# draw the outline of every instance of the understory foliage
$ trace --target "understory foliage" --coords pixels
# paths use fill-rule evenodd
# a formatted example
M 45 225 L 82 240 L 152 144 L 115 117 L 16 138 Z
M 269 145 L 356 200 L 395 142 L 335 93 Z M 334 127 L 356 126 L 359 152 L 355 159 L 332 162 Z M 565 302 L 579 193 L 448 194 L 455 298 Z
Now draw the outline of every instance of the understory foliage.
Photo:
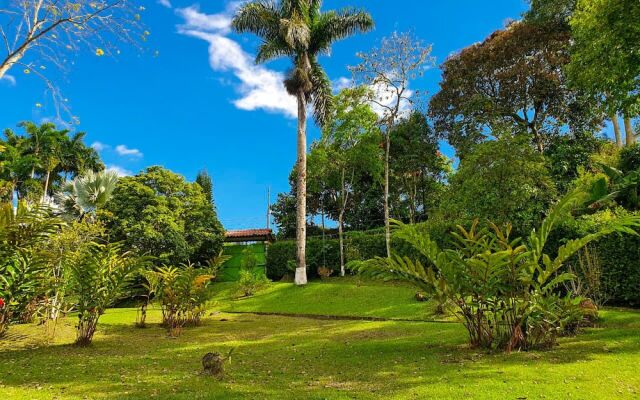
M 238 290 L 242 296 L 247 297 L 253 296 L 255 293 L 267 285 L 270 282 L 264 274 L 259 272 L 257 273 L 248 269 L 242 269 L 239 274 L 238 286 Z
M 78 318 L 76 345 L 85 346 L 91 343 L 99 319 L 106 309 L 123 297 L 128 283 L 134 276 L 138 268 L 142 267 L 146 261 L 125 250 L 122 244 L 106 244 L 92 243 L 70 263 L 69 273 L 69 281 L 70 291 L 74 293 L 76 309 Z
M 208 299 L 208 289 L 215 276 L 213 270 L 198 268 L 193 264 L 187 263 L 178 267 L 170 266 L 163 266 L 154 271 L 146 271 L 145 276 L 148 284 L 153 287 L 162 309 L 163 323 L 171 336 L 178 336 L 185 325 L 198 326 L 201 318 L 205 311 L 205 304 Z
M 47 256 L 38 245 L 58 229 L 60 221 L 54 218 L 50 218 L 46 207 L 36 205 L 32 207 L 23 202 L 19 202 L 15 213 L 12 203 L 0 204 L 0 338 L 4 334 L 12 320 L 21 320 L 27 318 L 33 308 L 46 299 L 38 296 L 43 290 L 47 277 Z
M 482 228 L 477 221 L 468 229 L 461 227 L 453 234 L 453 247 L 444 250 L 419 226 L 397 223 L 395 235 L 411 245 L 428 260 L 428 264 L 395 254 L 390 259 L 381 257 L 350 265 L 359 273 L 381 279 L 401 279 L 412 283 L 427 293 L 446 297 L 455 306 L 467 329 L 471 345 L 484 348 L 495 348 L 508 351 L 553 346 L 558 335 L 568 330 L 573 330 L 583 317 L 581 303 L 587 300 L 563 291 L 563 284 L 573 279 L 573 275 L 562 268 L 573 255 L 589 243 L 614 232 L 635 234 L 640 225 L 640 216 L 626 216 L 613 219 L 599 227 L 598 231 L 567 242 L 559 248 L 555 256 L 544 253 L 543 249 L 552 230 L 591 196 L 584 190 L 576 189 L 561 199 L 551 210 L 539 229 L 532 231 L 528 237 L 511 237 L 511 225 L 502 227 L 489 223 L 487 228 Z

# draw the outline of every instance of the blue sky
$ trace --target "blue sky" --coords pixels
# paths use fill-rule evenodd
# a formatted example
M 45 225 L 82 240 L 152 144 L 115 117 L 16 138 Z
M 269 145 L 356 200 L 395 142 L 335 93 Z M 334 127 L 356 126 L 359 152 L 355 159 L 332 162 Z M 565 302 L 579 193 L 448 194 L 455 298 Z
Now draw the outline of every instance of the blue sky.
M 76 129 L 87 132 L 87 142 L 97 147 L 107 165 L 124 173 L 135 173 L 149 165 L 162 165 L 193 180 L 200 169 L 206 168 L 213 177 L 219 216 L 227 229 L 259 227 L 265 224 L 267 186 L 271 186 L 273 200 L 276 193 L 288 190 L 288 175 L 295 160 L 296 143 L 293 99 L 286 96 L 278 80 L 288 67 L 287 61 L 276 61 L 263 66 L 254 66 L 252 58 L 258 41 L 249 35 L 238 36 L 229 31 L 227 26 L 235 3 L 223 0 L 204 0 L 199 3 L 188 0 L 147 0 L 143 18 L 151 34 L 143 52 L 123 48 L 118 58 L 102 57 L 86 52 L 73 59 L 73 64 L 66 76 L 50 71 L 49 76 L 58 80 L 62 91 L 80 122 Z M 489 2 L 476 0 L 325 0 L 324 9 L 353 6 L 365 8 L 372 14 L 376 24 L 375 31 L 337 43 L 331 55 L 320 59 L 334 82 L 350 76 L 346 66 L 357 64 L 356 52 L 369 50 L 383 37 L 395 31 L 411 30 L 424 41 L 433 44 L 433 53 L 439 64 L 451 53 L 482 39 L 495 30 L 503 27 L 507 19 L 517 19 L 526 8 L 525 0 L 493 0 Z M 11 78 L 0 80 L 0 128 L 13 128 L 22 120 L 44 121 L 55 116 L 54 108 L 40 81 L 33 74 L 25 75 L 20 68 L 9 71 Z M 441 72 L 434 68 L 412 84 L 413 89 L 436 91 Z M 318 135 L 318 129 L 311 127 L 309 142 Z

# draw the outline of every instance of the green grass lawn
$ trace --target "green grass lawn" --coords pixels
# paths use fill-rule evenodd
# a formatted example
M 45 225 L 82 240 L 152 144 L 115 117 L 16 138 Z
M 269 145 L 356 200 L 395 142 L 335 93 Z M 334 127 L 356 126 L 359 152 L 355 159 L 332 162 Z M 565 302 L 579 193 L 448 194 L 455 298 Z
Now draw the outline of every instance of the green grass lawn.
M 233 282 L 213 285 L 214 299 L 218 308 L 227 312 L 246 312 L 326 315 L 381 318 L 406 320 L 444 319 L 434 315 L 435 304 L 415 301 L 416 288 L 400 284 L 389 284 L 367 281 L 361 281 L 356 278 L 347 277 L 345 278 L 332 278 L 325 281 L 310 282 L 307 286 L 298 287 L 289 283 L 274 283 L 254 296 L 247 298 L 238 297 Z
M 562 338 L 558 347 L 551 351 L 505 354 L 490 354 L 468 348 L 463 327 L 453 323 L 341 321 L 265 315 L 214 313 L 208 314 L 201 327 L 185 329 L 179 338 L 170 340 L 160 326 L 157 309 L 149 316 L 153 324 L 147 329 L 134 328 L 135 311 L 131 309 L 113 309 L 103 316 L 93 345 L 87 349 L 71 346 L 74 336 L 72 317 L 61 322 L 55 344 L 43 345 L 44 328 L 31 325 L 12 326 L 8 338 L 0 342 L 0 399 L 362 399 L 605 399 L 640 399 L 640 312 L 613 310 L 604 311 L 600 326 L 575 337 Z M 396 286 L 341 287 L 352 293 L 352 297 L 322 298 L 323 292 L 336 290 L 330 287 L 342 283 L 316 283 L 304 289 L 277 285 L 251 300 L 226 301 L 224 292 L 231 293 L 229 285 L 220 287 L 216 308 L 268 306 L 271 297 L 289 301 L 279 309 L 293 312 L 350 315 L 356 310 L 363 315 L 417 317 L 424 315 L 410 297 L 412 290 Z M 225 378 L 219 380 L 199 374 L 201 356 L 210 351 L 226 351 L 236 348 Z M 406 295 L 403 300 L 381 298 L 403 290 Z M 297 304 L 292 296 L 302 293 L 299 302 L 314 300 L 316 304 Z M 355 297 L 353 308 L 341 304 Z

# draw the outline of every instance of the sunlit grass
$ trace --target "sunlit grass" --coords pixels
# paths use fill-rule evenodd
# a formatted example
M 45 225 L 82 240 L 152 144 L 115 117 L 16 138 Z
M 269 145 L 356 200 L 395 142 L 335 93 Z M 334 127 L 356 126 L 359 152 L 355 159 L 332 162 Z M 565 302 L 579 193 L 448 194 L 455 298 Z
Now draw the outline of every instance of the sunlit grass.
M 0 399 L 266 399 L 463 399 L 634 399 L 640 397 L 640 312 L 613 310 L 604 312 L 600 328 L 589 329 L 577 337 L 561 338 L 559 347 L 551 351 L 507 354 L 492 354 L 468 348 L 463 326 L 449 323 L 380 321 L 340 321 L 274 316 L 219 313 L 220 308 L 230 307 L 228 302 L 218 299 L 217 306 L 208 313 L 200 327 L 185 329 L 179 338 L 170 339 L 158 324 L 160 317 L 158 310 L 153 310 L 149 316 L 150 327 L 141 330 L 134 327 L 135 309 L 112 309 L 102 317 L 93 345 L 88 348 L 73 347 L 74 319 L 70 317 L 59 324 L 55 343 L 43 344 L 44 327 L 31 325 L 12 326 L 9 337 L 0 343 Z M 226 377 L 220 380 L 199 374 L 201 356 L 210 351 L 225 351 L 236 349 Z M 352 311 L 388 316 L 381 306 L 389 288 L 370 286 L 371 309 L 367 310 L 363 300 Z M 294 310 L 322 310 L 320 306 L 330 304 L 322 314 L 343 310 L 336 305 L 349 299 L 338 298 L 335 303 L 319 296 L 316 306 L 300 306 Z M 389 298 L 395 313 L 410 317 L 415 302 L 407 298 L 405 310 Z M 324 289 L 310 285 L 300 301 L 310 302 L 309 293 L 322 295 Z M 292 289 L 277 286 L 262 295 Z

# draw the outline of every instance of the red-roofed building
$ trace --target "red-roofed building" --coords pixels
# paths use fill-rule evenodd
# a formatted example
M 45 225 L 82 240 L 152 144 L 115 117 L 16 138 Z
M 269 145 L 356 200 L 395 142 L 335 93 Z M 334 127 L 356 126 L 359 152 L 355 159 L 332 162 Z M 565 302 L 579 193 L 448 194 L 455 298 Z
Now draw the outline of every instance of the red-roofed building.
M 225 242 L 230 243 L 262 242 L 272 242 L 274 239 L 273 233 L 271 229 L 266 229 L 261 229 L 232 230 L 226 232 L 225 237 Z

